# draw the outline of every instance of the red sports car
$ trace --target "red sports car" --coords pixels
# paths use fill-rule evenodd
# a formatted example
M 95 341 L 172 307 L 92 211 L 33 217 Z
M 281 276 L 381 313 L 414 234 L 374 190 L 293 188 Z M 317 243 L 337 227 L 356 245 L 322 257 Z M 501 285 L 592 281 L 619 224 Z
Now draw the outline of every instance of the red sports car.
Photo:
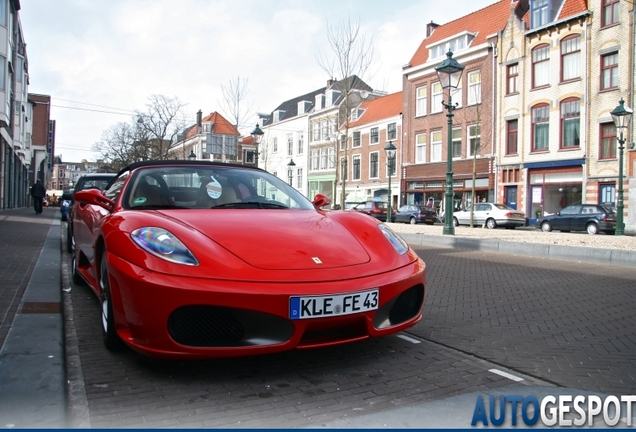
M 134 163 L 119 172 L 106 191 L 92 190 L 76 192 L 77 216 L 73 221 L 74 244 L 72 272 L 75 283 L 86 282 L 101 301 L 104 343 L 111 351 L 127 346 L 147 356 L 177 359 L 222 357 L 262 354 L 294 349 L 330 346 L 398 332 L 415 325 L 421 318 L 424 299 L 426 265 L 407 244 L 383 223 L 356 212 L 320 210 L 331 202 L 328 197 L 318 194 L 312 202 L 276 176 L 255 167 L 199 161 L 154 161 Z

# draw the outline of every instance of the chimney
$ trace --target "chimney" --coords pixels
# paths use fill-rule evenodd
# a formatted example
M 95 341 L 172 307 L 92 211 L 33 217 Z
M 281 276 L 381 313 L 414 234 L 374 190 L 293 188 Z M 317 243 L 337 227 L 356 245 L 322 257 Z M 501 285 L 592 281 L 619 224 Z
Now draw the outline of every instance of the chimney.
M 197 113 L 196 121 L 197 127 L 199 128 L 199 132 L 202 126 L 202 112 L 200 109 Z
M 428 25 L 427 23 L 426 32 L 426 36 L 427 38 L 431 36 L 433 32 L 439 25 L 434 23 L 432 20 Z
M 333 79 L 329 79 L 328 81 L 327 79 L 327 89 L 329 89 L 333 86 L 334 82 L 334 80 Z

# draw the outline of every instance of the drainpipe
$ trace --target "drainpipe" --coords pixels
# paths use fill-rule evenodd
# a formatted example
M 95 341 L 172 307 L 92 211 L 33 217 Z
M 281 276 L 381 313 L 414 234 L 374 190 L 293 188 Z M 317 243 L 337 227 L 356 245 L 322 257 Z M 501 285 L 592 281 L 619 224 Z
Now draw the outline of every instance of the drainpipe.
M 496 128 L 496 116 L 496 102 L 495 98 L 497 93 L 495 92 L 496 78 L 496 60 L 498 55 L 496 43 L 490 42 L 490 46 L 492 51 L 491 96 L 491 140 L 491 153 L 494 166 L 492 168 L 494 172 L 494 201 L 499 203 L 498 194 L 498 170 L 497 155 L 495 146 L 496 136 L 495 138 Z M 499 41 L 501 36 L 501 31 L 499 31 L 497 40 Z M 473 200 L 474 202 L 474 195 Z

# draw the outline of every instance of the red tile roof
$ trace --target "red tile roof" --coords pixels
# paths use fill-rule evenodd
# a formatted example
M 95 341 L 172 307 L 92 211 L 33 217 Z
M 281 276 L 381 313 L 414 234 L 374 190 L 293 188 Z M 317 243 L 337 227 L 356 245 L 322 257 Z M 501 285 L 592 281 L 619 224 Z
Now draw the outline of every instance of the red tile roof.
M 216 134 L 225 135 L 232 135 L 239 136 L 240 134 L 236 127 L 227 120 L 220 114 L 215 111 L 202 119 L 202 123 L 213 122 L 213 128 L 212 133 Z M 186 133 L 184 139 L 191 138 L 197 134 L 197 129 L 194 124 Z
M 393 117 L 399 115 L 402 111 L 402 91 L 366 101 L 361 104 L 359 108 L 366 111 L 356 121 L 350 122 L 349 127 L 355 127 L 364 124 L 370 124 L 379 120 Z
M 504 28 L 511 13 L 511 4 L 510 0 L 499 0 L 498 2 L 438 27 L 434 30 L 430 37 L 424 39 L 412 58 L 410 62 L 411 67 L 424 64 L 428 61 L 429 51 L 426 47 L 434 43 L 451 37 L 464 31 L 468 31 L 477 34 L 471 44 L 472 46 L 486 42 L 488 36 L 491 36 Z

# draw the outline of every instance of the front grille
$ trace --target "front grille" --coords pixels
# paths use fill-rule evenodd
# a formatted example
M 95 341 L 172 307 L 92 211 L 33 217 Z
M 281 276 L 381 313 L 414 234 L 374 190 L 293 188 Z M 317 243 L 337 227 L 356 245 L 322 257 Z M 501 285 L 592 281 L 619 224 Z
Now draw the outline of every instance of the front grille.
M 244 335 L 244 330 L 242 325 L 235 317 L 231 310 L 227 308 L 211 306 L 185 306 L 174 311 L 168 319 L 168 330 L 170 335 L 176 342 L 186 346 L 203 347 L 215 347 L 234 346 L 238 345 Z

